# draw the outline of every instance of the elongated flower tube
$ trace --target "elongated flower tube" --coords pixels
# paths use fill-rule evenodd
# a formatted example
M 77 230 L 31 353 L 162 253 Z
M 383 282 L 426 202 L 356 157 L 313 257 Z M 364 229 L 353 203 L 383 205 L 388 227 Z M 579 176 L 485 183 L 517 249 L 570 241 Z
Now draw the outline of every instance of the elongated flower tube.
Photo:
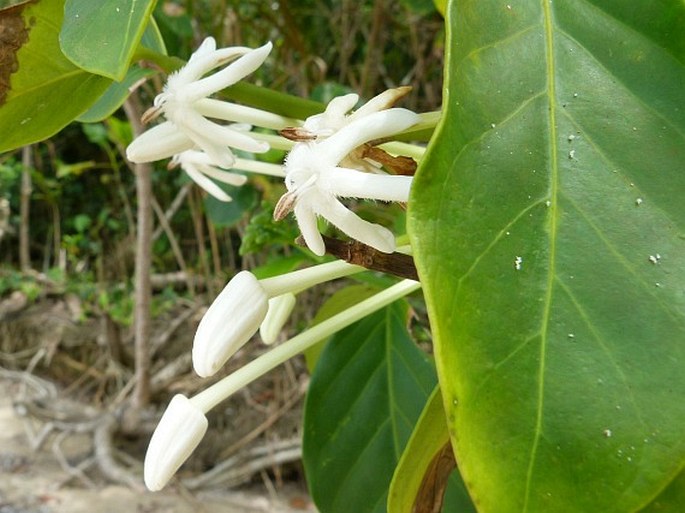
M 275 277 L 259 280 L 250 271 L 241 271 L 232 278 L 210 306 L 200 322 L 193 342 L 192 359 L 195 372 L 202 377 L 212 376 L 255 334 L 264 320 L 269 309 L 269 299 L 289 293 L 296 293 L 318 284 L 365 270 L 365 268 L 342 261 L 334 261 Z
M 275 208 L 274 219 L 281 219 L 292 210 L 295 214 L 300 230 L 309 249 L 321 257 L 325 252 L 325 246 L 317 225 L 317 216 L 322 216 L 349 236 L 382 252 L 391 253 L 395 247 L 394 235 L 388 229 L 361 219 L 340 202 L 339 197 L 350 197 L 388 201 L 407 202 L 413 177 L 368 173 L 339 166 L 340 161 L 362 144 L 403 131 L 418 122 L 420 116 L 406 109 L 393 108 L 369 114 L 353 121 L 322 141 L 297 143 L 288 156 L 285 163 L 287 193 L 282 196 Z
M 269 345 L 274 343 L 293 310 L 296 303 L 296 296 L 292 293 L 286 293 L 269 299 L 268 304 L 268 311 L 259 329 L 261 339 L 265 344 Z
M 404 280 L 383 291 L 329 318 L 262 355 L 190 399 L 180 396 L 174 397 L 153 435 L 145 460 L 145 483 L 152 490 L 158 490 L 162 488 L 198 444 L 206 428 L 201 421 L 211 409 L 237 391 L 289 359 L 304 351 L 313 345 L 378 310 L 420 288 L 420 283 L 412 280 Z M 176 427 L 175 421 L 184 413 L 193 419 L 188 422 L 188 434 L 184 433 L 184 426 Z
M 235 159 L 230 147 L 255 153 L 266 152 L 270 147 L 264 142 L 255 140 L 250 135 L 206 119 L 212 118 L 251 123 L 256 120 L 267 125 L 280 125 L 283 118 L 245 107 L 241 107 L 207 97 L 237 82 L 257 69 L 270 53 L 272 46 L 270 42 L 254 50 L 243 47 L 216 49 L 216 41 L 210 37 L 205 40 L 183 68 L 170 75 L 163 91 L 155 98 L 154 106 L 145 113 L 143 120 L 148 121 L 163 113 L 166 121 L 146 131 L 132 142 L 127 149 L 127 157 L 133 162 L 146 162 L 167 158 L 194 148 L 199 148 L 206 152 L 214 164 L 227 168 L 231 167 Z M 220 71 L 203 78 L 207 73 L 229 61 L 234 61 Z
M 180 394 L 173 397 L 161 419 L 151 439 L 146 455 L 144 465 L 144 483 L 150 491 L 160 491 L 195 449 L 202 439 L 208 427 L 208 421 L 203 411 L 186 397 Z
M 250 339 L 259 328 L 268 310 L 268 294 L 257 278 L 248 271 L 242 271 L 233 277 L 211 305 L 201 320 L 194 339 L 192 354 L 193 367 L 199 376 L 207 377 L 216 373 L 227 360 Z

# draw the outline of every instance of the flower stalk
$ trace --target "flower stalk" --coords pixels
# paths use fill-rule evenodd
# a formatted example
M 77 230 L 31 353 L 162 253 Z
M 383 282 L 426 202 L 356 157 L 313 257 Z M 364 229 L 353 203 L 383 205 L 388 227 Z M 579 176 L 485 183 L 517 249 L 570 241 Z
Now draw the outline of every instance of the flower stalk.
M 417 290 L 421 287 L 420 283 L 412 280 L 403 280 L 385 290 L 310 328 L 304 332 L 292 338 L 256 359 L 247 364 L 190 399 L 190 402 L 200 410 L 206 413 L 214 407 L 237 391 L 289 359 L 304 351 L 319 341 L 326 338 L 399 299 Z

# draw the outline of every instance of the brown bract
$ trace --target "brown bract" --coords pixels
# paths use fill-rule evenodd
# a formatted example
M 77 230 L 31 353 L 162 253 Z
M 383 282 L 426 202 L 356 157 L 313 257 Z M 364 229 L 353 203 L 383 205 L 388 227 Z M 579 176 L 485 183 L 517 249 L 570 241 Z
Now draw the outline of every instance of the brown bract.
M 38 0 L 31 0 L 26 2 L 19 4 L 0 10 L 0 105 L 4 104 L 7 96 L 11 88 L 11 75 L 15 73 L 19 68 L 19 62 L 17 58 L 17 54 L 20 48 L 28 41 L 30 28 L 36 23 L 34 18 L 29 19 L 27 24 L 24 18 L 23 13 L 24 8 Z

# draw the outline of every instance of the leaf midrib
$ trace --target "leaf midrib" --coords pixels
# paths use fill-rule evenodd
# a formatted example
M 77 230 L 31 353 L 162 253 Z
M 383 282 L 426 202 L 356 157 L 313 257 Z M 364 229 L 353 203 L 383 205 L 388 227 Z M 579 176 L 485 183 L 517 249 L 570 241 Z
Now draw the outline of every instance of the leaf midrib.
M 550 192 L 551 204 L 549 210 L 549 242 L 550 240 L 546 293 L 544 302 L 540 341 L 540 353 L 538 375 L 537 406 L 534 435 L 526 478 L 523 508 L 524 513 L 528 510 L 537 451 L 542 433 L 542 422 L 544 403 L 544 393 L 548 328 L 552 301 L 556 260 L 557 218 L 558 200 L 558 187 L 559 177 L 556 118 L 556 88 L 555 77 L 554 39 L 551 8 L 549 0 L 541 0 L 543 11 L 543 19 L 545 35 L 545 47 L 547 82 L 549 137 L 550 181 Z

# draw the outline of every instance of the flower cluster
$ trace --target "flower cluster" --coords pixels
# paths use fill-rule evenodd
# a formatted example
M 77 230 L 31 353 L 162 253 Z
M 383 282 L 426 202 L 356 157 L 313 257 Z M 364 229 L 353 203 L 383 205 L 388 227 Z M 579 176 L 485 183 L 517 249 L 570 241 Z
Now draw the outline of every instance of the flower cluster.
M 327 251 L 316 222 L 319 215 L 351 237 L 384 253 L 395 251 L 395 238 L 390 230 L 362 219 L 343 204 L 339 198 L 407 202 L 413 176 L 387 173 L 382 167 L 396 159 L 377 146 L 389 137 L 416 124 L 420 116 L 406 109 L 392 107 L 396 100 L 406 94 L 408 88 L 392 89 L 374 98 L 353 112 L 360 98 L 355 93 L 332 99 L 323 113 L 308 118 L 302 123 L 266 112 L 208 97 L 248 75 L 263 63 L 271 49 L 271 42 L 257 49 L 239 47 L 218 49 L 213 38 L 207 38 L 183 68 L 169 77 L 165 88 L 142 118 L 145 123 L 161 115 L 166 119 L 136 138 L 126 150 L 131 162 L 144 162 L 172 157 L 169 167 L 179 166 L 200 186 L 222 202 L 231 199 L 213 180 L 237 186 L 246 182 L 246 176 L 226 170 L 232 168 L 284 177 L 287 191 L 275 207 L 274 218 L 281 219 L 293 210 L 307 246 L 319 257 Z M 193 343 L 191 364 L 201 378 L 216 374 L 228 360 L 259 331 L 264 342 L 273 344 L 296 304 L 296 294 L 315 285 L 362 271 L 366 268 L 343 261 L 332 261 L 261 281 L 248 271 L 237 272 L 210 306 L 199 324 Z M 145 460 L 144 479 L 149 490 L 160 490 L 197 446 L 208 428 L 206 413 L 232 393 L 313 344 L 420 287 L 417 281 L 404 280 L 281 344 L 190 399 L 180 394 L 172 399 L 152 437 Z M 249 131 L 253 125 L 279 130 L 296 142 L 281 138 L 277 142 L 291 149 L 282 167 L 236 158 L 231 149 L 257 153 L 266 151 L 276 136 L 260 136 Z M 220 124 L 213 120 L 229 121 L 229 125 Z M 223 69 L 204 76 L 225 64 Z
M 388 104 L 398 95 L 397 90 L 391 90 L 373 99 L 352 114 L 347 114 L 359 99 L 356 93 L 333 99 L 324 113 L 307 119 L 298 134 L 303 140 L 294 146 L 285 161 L 285 182 L 287 190 L 278 203 L 274 212 L 274 218 L 279 220 L 293 210 L 306 245 L 318 256 L 325 254 L 325 246 L 317 225 L 317 216 L 323 217 L 349 236 L 382 252 L 391 253 L 395 248 L 395 238 L 390 230 L 364 220 L 343 205 L 339 198 L 348 197 L 386 201 L 407 202 L 413 177 L 384 174 L 376 165 L 369 173 L 370 162 L 364 159 L 359 151 L 363 146 L 405 130 L 419 122 L 419 116 L 411 111 L 400 108 L 387 108 Z
M 241 175 L 222 171 L 217 168 L 233 168 L 237 161 L 231 148 L 254 153 L 265 153 L 269 148 L 269 144 L 256 138 L 249 132 L 253 123 L 268 128 L 282 128 L 293 120 L 255 109 L 211 98 L 209 96 L 237 82 L 257 69 L 264 61 L 272 49 L 272 44 L 268 43 L 257 49 L 238 47 L 217 49 L 215 40 L 210 37 L 205 40 L 183 68 L 169 76 L 163 91 L 154 99 L 154 106 L 143 114 L 143 122 L 149 122 L 162 114 L 166 120 L 141 134 L 127 148 L 127 156 L 130 161 L 138 163 L 154 161 L 172 157 L 170 167 L 180 166 L 197 184 L 219 200 L 230 201 L 230 197 L 207 177 L 213 178 L 232 185 L 242 185 L 246 179 Z M 208 76 L 203 76 L 229 62 L 226 67 Z M 210 119 L 229 121 L 230 125 L 222 125 Z

